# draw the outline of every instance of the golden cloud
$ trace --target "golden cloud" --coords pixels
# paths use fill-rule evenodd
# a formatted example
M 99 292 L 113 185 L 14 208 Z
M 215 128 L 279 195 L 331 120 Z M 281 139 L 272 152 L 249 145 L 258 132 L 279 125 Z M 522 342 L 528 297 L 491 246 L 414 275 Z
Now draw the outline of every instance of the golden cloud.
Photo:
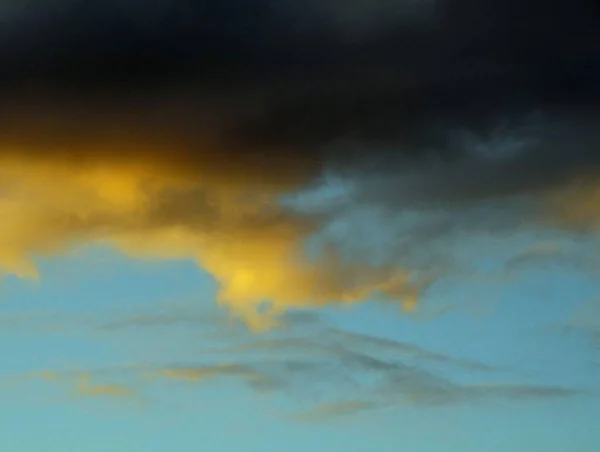
M 265 377 L 259 373 L 251 371 L 243 366 L 232 364 L 219 364 L 210 366 L 202 366 L 179 368 L 167 368 L 155 375 L 169 381 L 185 381 L 191 383 L 196 383 L 205 381 L 211 379 L 220 379 L 228 376 L 235 377 L 249 381 L 259 381 Z
M 91 397 L 128 397 L 134 395 L 135 393 L 131 388 L 118 384 L 90 384 L 91 375 L 85 374 L 79 378 L 80 380 L 76 390 L 77 394 L 79 395 Z
M 318 261 L 308 259 L 303 252 L 304 241 L 321 226 L 319 219 L 287 210 L 281 206 L 280 198 L 304 178 L 271 177 L 269 173 L 240 175 L 235 166 L 232 170 L 226 160 L 207 166 L 206 173 L 202 172 L 202 156 L 188 169 L 169 164 L 165 153 L 148 151 L 146 161 L 138 150 L 120 158 L 112 151 L 85 154 L 94 158 L 72 159 L 55 152 L 43 157 L 33 152 L 0 152 L 0 269 L 27 278 L 38 278 L 35 256 L 58 254 L 71 247 L 90 242 L 111 244 L 130 256 L 157 259 L 192 259 L 216 278 L 220 285 L 219 302 L 231 308 L 234 314 L 244 317 L 255 330 L 271 328 L 277 316 L 290 307 L 358 302 L 377 292 L 394 299 L 404 300 L 407 308 L 415 307 L 418 292 L 409 285 L 407 273 L 397 268 L 346 263 L 334 252 L 328 252 Z M 259 315 L 256 308 L 266 302 L 271 302 L 270 311 Z M 173 155 L 185 154 L 174 149 Z

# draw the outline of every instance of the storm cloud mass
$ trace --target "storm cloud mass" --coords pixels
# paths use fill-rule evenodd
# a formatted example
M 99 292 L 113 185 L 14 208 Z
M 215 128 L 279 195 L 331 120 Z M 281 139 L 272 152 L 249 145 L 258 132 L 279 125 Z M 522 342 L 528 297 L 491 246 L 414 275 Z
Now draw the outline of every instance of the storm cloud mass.
M 263 0 L 86 2 L 66 0 L 53 2 L 30 2 L 18 12 L 5 32 L 1 51 L 3 103 L 8 114 L 16 105 L 25 110 L 3 134 L 8 142 L 25 139 L 14 126 L 25 121 L 28 140 L 74 140 L 86 132 L 103 137 L 119 127 L 139 141 L 148 134 L 179 141 L 187 147 L 186 158 L 193 160 L 200 152 L 193 148 L 209 142 L 221 152 L 255 152 L 252 164 L 261 165 L 260 157 L 280 158 L 282 170 L 287 160 L 323 160 L 325 149 L 343 145 L 343 153 L 359 145 L 359 152 L 406 154 L 440 153 L 444 156 L 464 152 L 463 143 L 450 143 L 452 132 L 466 128 L 477 131 L 492 131 L 498 124 L 535 113 L 595 121 L 597 113 L 600 45 L 598 12 L 592 2 L 492 1 L 447 0 L 441 1 L 357 1 L 304 2 Z M 29 114 L 40 120 L 39 133 L 32 132 Z M 56 121 L 50 134 L 47 115 Z M 582 160 L 578 154 L 569 160 Z
M 134 254 L 194 258 L 223 284 L 222 297 L 244 314 L 257 300 L 272 299 L 280 307 L 362 300 L 375 290 L 413 306 L 418 292 L 405 268 L 347 264 L 333 251 L 319 264 L 297 262 L 298 244 L 327 221 L 322 215 L 306 216 L 282 207 L 277 200 L 291 191 L 314 185 L 329 173 L 352 178 L 354 205 L 380 205 L 399 213 L 411 209 L 439 209 L 429 228 L 436 237 L 452 228 L 516 228 L 527 222 L 547 220 L 553 225 L 595 227 L 600 219 L 597 212 L 600 128 L 600 10 L 590 1 L 480 0 L 343 0 L 95 1 L 61 0 L 47 2 L 33 0 L 17 4 L 3 2 L 0 38 L 0 157 L 2 161 L 0 211 L 9 220 L 0 226 L 0 266 L 10 272 L 35 275 L 31 255 L 54 252 L 79 241 L 106 240 Z M 508 203 L 497 208 L 480 209 L 481 202 Z

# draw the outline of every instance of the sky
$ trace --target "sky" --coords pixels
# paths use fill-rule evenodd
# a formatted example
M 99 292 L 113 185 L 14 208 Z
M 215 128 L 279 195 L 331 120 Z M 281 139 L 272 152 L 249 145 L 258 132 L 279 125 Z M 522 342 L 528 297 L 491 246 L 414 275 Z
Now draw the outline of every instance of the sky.
M 586 1 L 493 0 L 373 1 L 310 0 L 128 1 L 32 0 L 25 2 L 0 1 L 0 323 L 0 449 L 7 452 L 216 450 L 223 451 L 507 451 L 592 452 L 600 449 L 600 295 L 599 225 L 600 11 Z

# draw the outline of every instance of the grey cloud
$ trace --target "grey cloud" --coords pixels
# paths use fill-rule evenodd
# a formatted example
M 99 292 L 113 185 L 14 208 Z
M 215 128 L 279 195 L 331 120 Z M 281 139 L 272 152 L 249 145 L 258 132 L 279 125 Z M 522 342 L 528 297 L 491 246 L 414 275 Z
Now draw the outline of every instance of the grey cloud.
M 426 349 L 414 344 L 377 337 L 332 327 L 324 318 L 311 311 L 296 311 L 288 314 L 283 327 L 257 338 L 243 328 L 217 321 L 225 318 L 225 313 L 187 318 L 205 341 L 196 336 L 191 356 L 172 363 L 169 353 L 149 363 L 126 363 L 89 369 L 57 370 L 30 373 L 18 380 L 22 383 L 35 379 L 44 379 L 50 384 L 57 383 L 91 381 L 83 390 L 84 394 L 112 397 L 133 389 L 144 399 L 144 390 L 155 384 L 174 384 L 191 389 L 200 384 L 240 384 L 261 395 L 293 402 L 293 417 L 299 420 L 323 420 L 367 410 L 406 406 L 435 406 L 464 404 L 515 403 L 575 396 L 581 393 L 571 388 L 526 382 L 514 371 L 462 357 L 457 357 Z M 173 311 L 128 317 L 108 323 L 101 322 L 104 335 L 117 334 L 124 328 L 172 328 L 180 325 L 190 313 L 183 309 Z
M 185 313 L 186 312 L 176 313 L 166 313 L 155 315 L 136 315 L 120 320 L 101 324 L 96 327 L 97 330 L 106 332 L 123 330 L 130 328 L 170 327 L 180 324 L 188 324 L 201 326 L 211 324 L 215 319 L 210 317 L 206 314 L 199 314 L 195 312 Z
M 157 313 L 126 315 L 117 316 L 114 321 L 97 322 L 94 328 L 98 331 L 112 332 L 134 328 L 142 328 L 169 327 L 184 324 L 192 325 L 200 329 L 208 327 L 216 332 L 220 331 L 225 335 L 233 334 L 233 329 L 243 334 L 244 330 L 243 325 L 228 317 L 225 312 L 208 309 L 202 309 L 196 306 L 191 306 L 179 308 L 175 306 L 170 306 L 162 312 Z M 280 319 L 280 328 L 300 328 L 304 326 L 309 327 L 318 324 L 320 318 L 318 314 L 308 311 L 290 311 L 283 314 Z
M 593 348 L 600 350 L 600 326 L 588 325 L 581 325 L 568 324 L 557 329 L 564 334 L 578 337 L 582 338 Z
M 575 309 L 570 319 L 561 324 L 555 326 L 551 331 L 561 334 L 582 338 L 586 341 L 589 346 L 600 350 L 600 303 L 598 299 L 594 299 L 583 303 Z
M 581 392 L 568 388 L 532 384 L 528 385 L 516 383 L 498 384 L 488 383 L 478 384 L 460 383 L 450 378 L 421 369 L 413 365 L 387 361 L 364 354 L 348 352 L 341 357 L 331 358 L 280 358 L 263 361 L 248 360 L 243 366 L 217 368 L 215 378 L 236 377 L 259 393 L 293 398 L 300 411 L 307 408 L 316 410 L 322 405 L 343 406 L 342 412 L 327 414 L 349 414 L 354 411 L 407 405 L 428 406 L 508 402 L 513 403 L 576 396 Z M 179 366 L 175 368 L 180 372 L 202 375 L 211 368 L 200 366 Z
M 594 251 L 597 244 L 593 241 L 588 241 L 580 246 L 576 243 L 543 243 L 537 246 L 533 246 L 511 257 L 505 262 L 504 266 L 507 271 L 516 271 L 529 268 L 539 268 L 540 266 L 559 265 L 580 272 L 584 272 L 595 275 L 600 268 L 600 262 L 595 255 Z

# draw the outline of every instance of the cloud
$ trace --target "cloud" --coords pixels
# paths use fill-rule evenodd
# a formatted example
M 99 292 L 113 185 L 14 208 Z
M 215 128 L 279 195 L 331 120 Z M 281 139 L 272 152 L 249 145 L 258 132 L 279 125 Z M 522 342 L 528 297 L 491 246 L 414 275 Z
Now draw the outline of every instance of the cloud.
M 324 404 L 305 412 L 293 414 L 290 418 L 302 422 L 323 422 L 349 415 L 378 408 L 378 406 L 370 402 L 356 401 L 351 401 L 349 402 L 343 402 Z
M 257 387 L 263 383 L 269 383 L 265 376 L 243 365 L 235 364 L 217 364 L 212 365 L 165 368 L 153 374 L 154 379 L 162 379 L 172 381 L 181 381 L 191 383 L 199 383 L 211 381 L 221 381 L 228 378 L 242 381 Z
M 600 66 L 597 17 L 584 2 L 499 1 L 375 2 L 307 1 L 240 0 L 204 1 L 97 1 L 63 0 L 52 5 L 36 1 L 8 10 L 0 40 L 0 95 L 0 217 L 0 268 L 5 272 L 37 278 L 35 258 L 89 242 L 106 242 L 133 256 L 162 259 L 192 259 L 212 274 L 220 284 L 219 300 L 258 331 L 270 328 L 280 313 L 289 308 L 361 301 L 378 294 L 411 310 L 438 273 L 446 272 L 453 262 L 431 265 L 448 254 L 444 241 L 462 231 L 516 231 L 528 227 L 594 226 L 595 181 L 572 193 L 572 182 L 582 176 L 593 182 L 598 174 L 598 78 Z M 396 213 L 420 215 L 416 224 L 402 231 L 404 240 L 374 265 L 363 255 L 349 262 L 344 256 L 345 244 L 329 248 L 317 259 L 304 253 L 305 242 L 328 226 L 336 215 L 362 206 L 377 206 Z M 300 212 L 281 203 L 281 197 L 321 184 L 331 172 L 351 181 L 352 191 L 331 210 Z M 266 300 L 272 309 L 256 313 Z
M 135 366 L 126 369 L 117 366 L 88 371 L 76 370 L 45 370 L 28 372 L 23 374 L 6 376 L 2 377 L 3 386 L 8 384 L 7 388 L 13 390 L 19 386 L 30 384 L 37 382 L 42 382 L 46 385 L 66 388 L 65 396 L 77 399 L 112 399 L 122 401 L 139 399 L 139 391 L 126 384 L 122 383 L 123 377 L 127 377 L 131 372 L 140 370 Z M 135 384 L 139 388 L 141 381 L 136 379 Z
M 292 314 L 288 327 L 266 333 L 266 337 L 258 338 L 247 333 L 231 336 L 218 346 L 205 345 L 199 354 L 199 358 L 177 363 L 155 363 L 148 371 L 154 380 L 180 385 L 187 384 L 191 391 L 197 385 L 206 385 L 223 382 L 237 382 L 267 399 L 284 400 L 291 410 L 293 419 L 321 421 L 368 410 L 410 406 L 435 406 L 468 404 L 525 403 L 580 395 L 580 391 L 572 388 L 544 384 L 525 379 L 513 370 L 462 357 L 458 357 L 422 348 L 414 344 L 338 329 L 328 325 L 326 321 L 313 317 L 294 323 Z
M 564 334 L 582 336 L 592 348 L 600 350 L 600 301 L 596 299 L 583 303 L 576 309 L 568 320 L 558 327 L 558 332 Z
M 329 362 L 319 359 L 286 359 L 246 360 L 230 364 L 182 364 L 162 367 L 154 364 L 146 366 L 114 367 L 81 371 L 43 371 L 3 380 L 13 392 L 16 384 L 23 385 L 37 380 L 70 388 L 69 394 L 77 398 L 110 399 L 122 401 L 149 401 L 143 391 L 157 384 L 180 385 L 192 392 L 200 385 L 222 384 L 227 381 L 242 384 L 258 395 L 269 398 L 271 402 L 284 400 L 288 409 L 281 413 L 295 420 L 322 422 L 366 411 L 410 406 L 431 407 L 470 404 L 525 403 L 578 396 L 585 392 L 567 387 L 507 382 L 460 383 L 450 378 L 434 374 L 414 366 L 388 362 L 364 355 L 357 355 L 338 361 Z M 161 403 L 155 398 L 153 403 Z
M 567 269 L 572 269 L 582 273 L 588 273 L 595 275 L 598 271 L 599 263 L 595 255 L 595 243 L 587 241 L 580 243 L 569 241 L 562 242 L 558 241 L 552 241 L 537 243 L 510 257 L 504 264 L 504 268 L 508 273 L 517 272 L 523 269 L 544 268 L 550 265 L 561 265 Z
M 157 313 L 126 315 L 121 314 L 118 319 L 95 322 L 94 329 L 108 334 L 132 328 L 167 328 L 183 324 L 192 325 L 200 331 L 208 327 L 214 336 L 226 332 L 226 336 L 230 336 L 239 324 L 228 317 L 224 317 L 222 312 L 215 312 L 211 309 L 202 309 L 197 306 L 183 306 L 179 308 L 171 303 L 167 308 Z M 293 328 L 309 327 L 319 322 L 319 316 L 315 312 L 303 310 L 290 310 L 285 312 L 278 318 L 279 326 L 284 329 Z
M 280 397 L 290 400 L 300 413 L 306 410 L 318 417 L 331 417 L 349 414 L 366 409 L 376 409 L 410 405 L 423 406 L 492 403 L 514 403 L 576 396 L 580 392 L 570 388 L 508 382 L 500 384 L 489 380 L 483 383 L 465 383 L 443 374 L 428 371 L 416 364 L 411 364 L 396 360 L 384 359 L 373 354 L 347 352 L 338 354 L 315 350 L 314 354 L 290 353 L 288 348 L 288 354 L 259 358 L 240 358 L 244 365 L 228 366 L 208 366 L 180 365 L 164 370 L 159 373 L 166 381 L 186 381 L 191 384 L 205 383 L 233 378 L 244 384 L 254 391 L 265 396 Z
M 413 297 L 404 271 L 388 265 L 376 267 L 357 263 L 343 263 L 333 253 L 316 263 L 301 259 L 301 246 L 310 229 L 312 220 L 285 211 L 274 203 L 268 192 L 261 192 L 257 199 L 235 199 L 224 185 L 224 193 L 218 193 L 219 186 L 214 187 L 209 201 L 203 201 L 202 181 L 165 181 L 160 174 L 110 166 L 89 168 L 76 171 L 68 164 L 63 167 L 37 160 L 29 165 L 7 164 L 1 170 L 7 197 L 0 202 L 0 208 L 10 219 L 1 225 L 0 263 L 7 269 L 25 276 L 36 276 L 36 270 L 29 254 L 52 254 L 87 241 L 114 243 L 123 251 L 139 257 L 178 259 L 193 259 L 215 277 L 221 285 L 220 300 L 232 308 L 236 314 L 243 315 L 258 329 L 262 320 L 255 315 L 256 305 L 265 300 L 272 300 L 275 314 L 287 307 L 343 301 L 347 302 L 360 301 L 376 290 L 394 298 Z
M 339 143 L 376 145 L 415 148 L 409 152 L 432 154 L 462 153 L 459 142 L 444 144 L 444 129 L 459 130 L 463 124 L 477 130 L 496 117 L 537 109 L 586 117 L 598 100 L 594 87 L 599 51 L 594 43 L 596 19 L 583 2 L 559 2 L 551 6 L 539 0 L 495 2 L 482 7 L 471 0 L 432 2 L 359 2 L 351 8 L 343 2 L 304 2 L 263 0 L 211 2 L 165 1 L 87 2 L 68 0 L 49 10 L 39 1 L 20 20 L 29 27 L 16 29 L 2 54 L 8 108 L 20 111 L 10 122 L 27 127 L 7 127 L 6 141 L 39 142 L 47 153 L 50 142 L 59 144 L 132 138 L 168 144 L 168 151 L 155 150 L 154 158 L 191 163 L 222 164 L 227 150 L 245 149 L 249 159 L 237 152 L 230 166 L 251 162 L 237 167 L 238 175 L 271 168 L 266 161 L 276 158 L 286 178 L 322 162 L 326 155 L 316 148 Z M 549 167 L 549 171 L 572 171 L 536 154 L 526 160 Z M 124 150 L 122 145 L 112 156 L 139 156 L 151 152 L 142 148 Z M 14 86 L 29 86 L 24 99 L 18 99 Z M 541 131 L 526 127 L 534 142 Z M 195 148 L 174 148 L 175 142 Z M 474 41 L 480 42 L 477 52 L 470 47 Z M 573 162 L 579 158 L 573 151 L 568 160 Z M 89 154 L 89 150 L 78 149 L 75 154 Z M 509 131 L 491 127 L 501 135 Z M 355 39 L 346 39 L 354 31 Z
M 521 402 L 575 396 L 579 392 L 573 389 L 526 382 L 509 369 L 422 348 L 417 345 L 339 329 L 328 325 L 326 321 L 298 312 L 301 322 L 295 322 L 299 317 L 289 313 L 287 328 L 272 331 L 260 339 L 247 334 L 224 336 L 224 342 L 217 346 L 206 345 L 201 352 L 201 359 L 173 364 L 155 364 L 154 370 L 148 370 L 154 379 L 194 385 L 226 381 L 236 381 L 263 396 L 291 400 L 296 412 L 318 417 L 331 417 L 364 410 L 409 405 L 420 406 L 473 403 Z
M 99 331 L 110 333 L 131 328 L 139 328 L 168 327 L 183 324 L 189 324 L 200 327 L 208 325 L 216 325 L 225 323 L 223 319 L 208 312 L 199 312 L 189 309 L 184 309 L 180 310 L 174 309 L 158 314 L 142 314 L 134 315 L 117 320 L 98 324 L 95 328 Z
M 76 393 L 82 396 L 91 397 L 129 397 L 135 394 L 135 393 L 132 389 L 122 385 L 116 384 L 89 384 L 92 376 L 88 374 L 80 376 L 79 384 L 77 386 Z
M 283 402 L 292 418 L 301 421 L 323 421 L 364 411 L 408 406 L 431 407 L 468 404 L 524 403 L 579 396 L 583 391 L 525 379 L 515 370 L 421 347 L 415 344 L 335 328 L 311 311 L 290 311 L 283 317 L 285 328 L 273 330 L 258 337 L 246 329 L 232 325 L 203 323 L 195 324 L 200 333 L 206 335 L 205 340 L 195 340 L 190 351 L 175 358 L 173 353 L 160 353 L 147 363 L 133 363 L 130 357 L 113 366 L 104 363 L 83 369 L 56 369 L 3 378 L 3 382 L 26 384 L 39 380 L 47 384 L 66 386 L 74 397 L 150 401 L 161 403 L 153 388 L 172 389 L 192 391 L 213 385 L 240 385 L 271 403 Z M 119 334 L 121 329 L 139 326 L 134 316 L 119 323 L 119 328 L 103 330 L 104 334 Z M 160 327 L 160 315 L 154 315 L 152 323 L 142 322 L 144 328 Z M 173 316 L 165 315 L 163 327 L 174 328 Z M 183 345 L 178 339 L 174 345 L 178 349 L 186 348 L 190 341 L 185 338 Z M 215 335 L 214 325 L 220 326 Z
M 273 357 L 287 357 L 306 353 L 338 360 L 351 359 L 374 355 L 382 356 L 386 359 L 407 359 L 416 363 L 433 365 L 471 372 L 493 372 L 501 370 L 492 366 L 476 361 L 454 357 L 422 348 L 416 345 L 338 329 L 322 326 L 316 329 L 311 329 L 310 333 L 297 335 L 289 332 L 282 338 L 277 338 L 258 340 L 251 340 L 242 345 L 215 349 L 213 353 L 239 354 L 259 356 L 263 353 Z

